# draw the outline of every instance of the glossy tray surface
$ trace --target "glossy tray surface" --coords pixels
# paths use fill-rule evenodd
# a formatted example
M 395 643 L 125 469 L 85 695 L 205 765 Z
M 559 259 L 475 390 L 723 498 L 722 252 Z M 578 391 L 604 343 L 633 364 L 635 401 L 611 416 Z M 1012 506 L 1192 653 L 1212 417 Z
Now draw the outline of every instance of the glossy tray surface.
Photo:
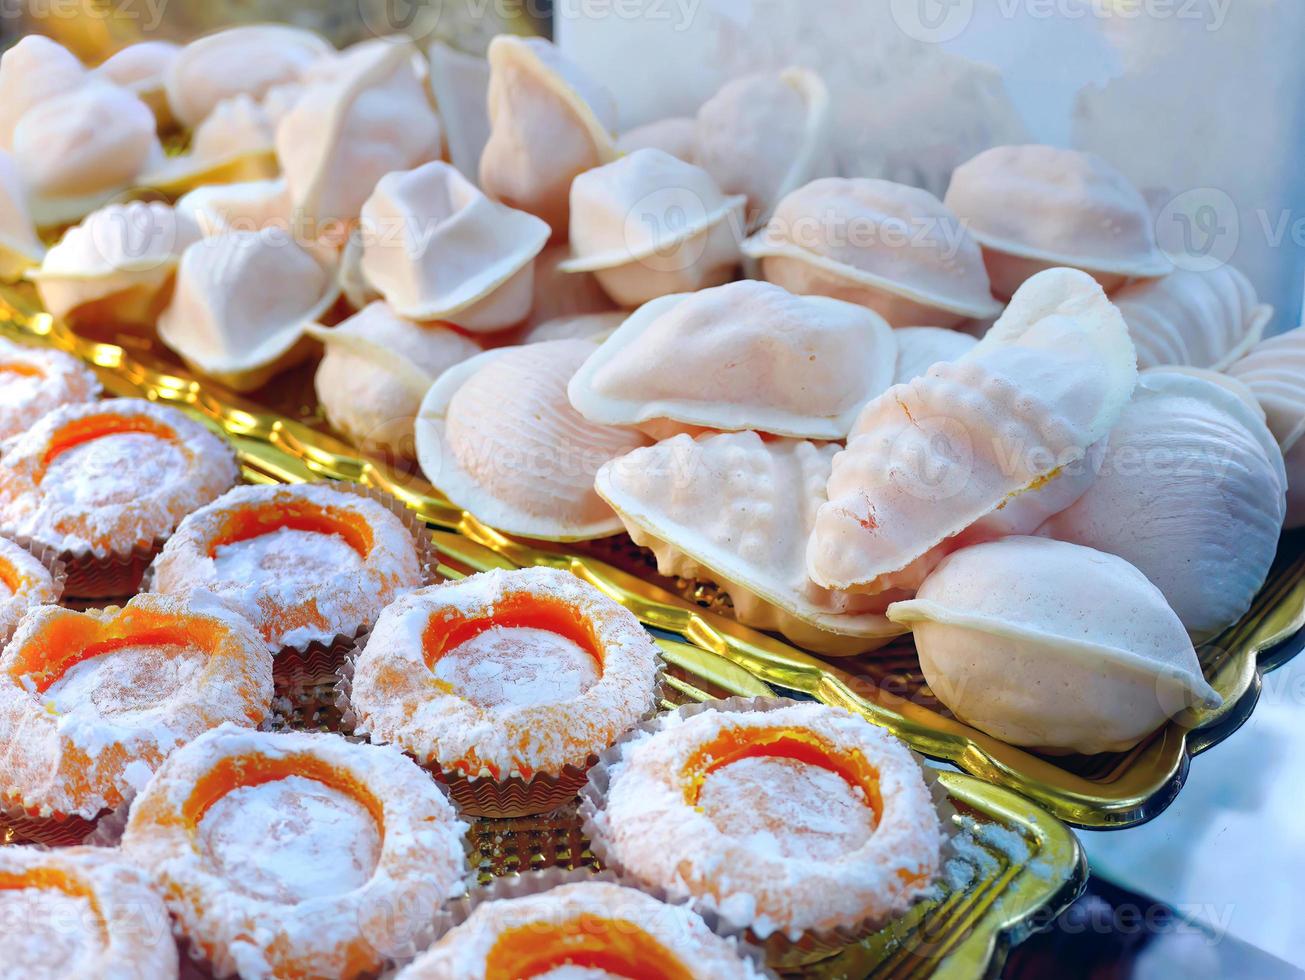
M 881 724 L 925 755 L 948 762 L 991 783 L 1018 791 L 1069 823 L 1092 828 L 1126 827 L 1152 818 L 1174 800 L 1193 756 L 1222 740 L 1248 718 L 1259 695 L 1262 674 L 1288 660 L 1298 647 L 1291 641 L 1305 621 L 1305 535 L 1285 535 L 1273 573 L 1247 617 L 1198 651 L 1206 677 L 1225 699 L 1220 709 L 1192 711 L 1172 721 L 1129 752 L 1084 756 L 1041 756 L 996 740 L 955 719 L 929 692 L 910 641 L 859 658 L 821 659 L 774 636 L 743 627 L 729 616 L 728 600 L 712 587 L 660 577 L 646 555 L 622 537 L 585 545 L 561 545 L 508 538 L 450 504 L 412 470 L 361 455 L 325 428 L 311 390 L 311 365 L 282 376 L 250 396 L 236 396 L 211 383 L 194 380 L 165 350 L 140 338 L 116 338 L 122 345 L 83 339 L 41 312 L 30 289 L 0 286 L 0 336 L 67 349 L 97 366 L 109 392 L 175 402 L 229 437 L 238 448 L 248 480 L 290 482 L 327 478 L 356 481 L 390 490 L 436 528 L 435 541 L 450 564 L 464 570 L 545 564 L 572 570 L 626 605 L 648 626 L 670 633 L 771 685 L 854 710 Z

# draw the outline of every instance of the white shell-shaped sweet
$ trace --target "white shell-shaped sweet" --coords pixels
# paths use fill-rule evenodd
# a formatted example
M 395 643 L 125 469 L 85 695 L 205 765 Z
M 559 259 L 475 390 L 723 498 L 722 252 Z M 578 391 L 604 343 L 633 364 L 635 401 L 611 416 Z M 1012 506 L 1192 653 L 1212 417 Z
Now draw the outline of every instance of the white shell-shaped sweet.
M 102 81 L 92 81 L 44 100 L 23 115 L 13 133 L 13 156 L 28 192 L 33 216 L 39 227 L 82 218 L 135 179 L 142 171 L 162 159 L 162 149 L 156 136 L 154 115 L 141 100 L 126 90 Z
M 1136 348 L 1139 368 L 1175 365 L 1224 370 L 1258 343 L 1272 314 L 1272 308 L 1258 302 L 1254 287 L 1242 273 L 1226 264 L 1207 271 L 1176 270 L 1165 276 L 1129 284 L 1110 297 L 1123 314 Z
M 362 267 L 363 249 L 363 236 L 360 228 L 356 227 L 351 230 L 340 255 L 337 276 L 342 295 L 351 307 L 356 311 L 360 311 L 373 302 L 381 300 L 381 294 L 367 279 Z
M 903 384 L 923 375 L 936 363 L 958 360 L 976 345 L 977 338 L 957 330 L 933 327 L 902 327 L 893 331 L 897 342 L 898 357 L 894 380 L 894 384 Z
M 837 447 L 796 440 L 763 440 L 755 431 L 693 437 L 682 435 L 633 452 L 601 467 L 595 480 L 598 493 L 616 510 L 634 542 L 654 550 L 661 574 L 717 582 L 731 596 L 736 618 L 745 625 L 782 632 L 797 643 L 819 652 L 844 655 L 871 650 L 904 631 L 882 616 L 889 599 L 824 590 L 811 582 L 805 572 L 804 551 Z
M 866 406 L 850 434 L 846 450 L 835 459 L 828 487 L 829 502 L 820 509 L 808 552 L 808 569 L 815 582 L 830 588 L 912 587 L 950 539 L 995 514 L 995 533 L 1028 533 L 1048 516 L 1045 500 L 1019 501 L 1025 493 L 1050 494 L 1056 508 L 1067 507 L 1091 480 L 1075 468 L 1116 422 L 1136 383 L 1135 355 L 1122 318 L 1093 279 L 1075 270 L 1057 269 L 1035 276 L 1018 292 L 1004 314 L 978 345 L 956 362 L 935 364 L 922 378 L 892 388 Z
M 533 261 L 549 239 L 549 227 L 538 218 L 491 200 L 452 166 L 437 160 L 412 170 L 391 173 L 382 178 L 362 208 L 362 273 L 398 315 L 417 320 L 441 320 L 475 332 L 494 332 L 522 321 L 529 312 L 533 293 Z
M 698 152 L 697 135 L 697 119 L 690 117 L 671 117 L 640 126 L 622 133 L 616 142 L 617 151 L 622 154 L 630 154 L 641 149 L 658 149 L 687 163 L 696 164 Z
M 1229 374 L 1249 388 L 1265 411 L 1268 425 L 1284 454 L 1288 481 L 1288 501 L 1285 527 L 1293 528 L 1305 525 L 1305 438 L 1305 359 L 1305 326 L 1261 341 L 1249 354 L 1229 367 Z
M 696 121 L 696 163 L 708 171 L 726 193 L 746 195 L 748 230 L 765 225 L 779 202 L 790 193 L 813 180 L 834 175 L 838 171 L 832 139 L 832 113 L 828 89 L 819 75 L 806 69 L 789 68 L 779 73 L 752 74 L 729 82 L 699 109 Z
M 1074 544 L 1032 537 L 1012 537 L 959 550 L 947 558 L 920 587 L 917 598 L 889 606 L 888 617 L 911 627 L 924 675 L 933 693 L 961 719 L 1002 741 L 1046 750 L 1091 753 L 1126 750 L 1177 713 L 1198 704 L 1217 706 L 1221 699 L 1203 678 L 1190 638 L 1158 589 L 1123 559 Z
M 411 46 L 381 39 L 355 45 L 330 63 L 330 71 L 316 75 L 276 128 L 276 150 L 296 208 L 323 236 L 329 223 L 353 221 L 381 177 L 393 171 L 405 170 L 439 157 L 441 150 L 441 128 L 424 86 L 414 69 Z
M 24 271 L 40 263 L 46 251 L 37 234 L 26 201 L 26 194 L 16 167 L 9 153 L 0 149 L 0 281 L 12 281 L 21 276 Z
M 304 355 L 310 347 L 305 341 L 305 327 L 319 319 L 339 295 L 333 272 L 280 232 L 242 232 L 223 234 L 194 243 L 182 252 L 173 299 L 157 323 L 159 338 L 194 370 L 240 392 L 254 389 Z
M 30 109 L 49 98 L 69 92 L 83 84 L 90 76 L 80 61 L 63 46 L 40 34 L 26 34 L 0 55 L 0 148 L 12 149 L 15 128 L 23 115 Z
M 458 506 L 503 532 L 557 541 L 593 539 L 621 532 L 621 522 L 593 489 L 594 476 L 602 464 L 649 442 L 637 431 L 590 423 L 574 410 L 567 399 L 566 386 L 574 372 L 594 350 L 594 344 L 581 340 L 561 340 L 488 351 L 450 368 L 431 387 L 422 404 L 416 425 L 417 458 L 428 480 Z
M 552 320 L 612 312 L 619 309 L 591 273 L 567 273 L 562 268 L 571 256 L 568 244 L 547 246 L 536 258 L 534 265 L 533 301 L 526 327 L 531 328 Z
M 198 185 L 234 182 L 245 182 L 276 178 L 278 171 L 275 152 L 273 123 L 259 103 L 244 94 L 220 102 L 194 130 L 189 148 L 186 153 L 168 158 L 157 168 L 140 177 L 140 184 L 174 194 Z
M 1108 292 L 1127 279 L 1163 276 L 1174 267 L 1157 245 L 1151 212 L 1141 192 L 1118 170 L 1094 154 L 1042 145 L 1015 145 L 990 148 L 955 169 L 944 201 L 964 221 L 982 247 L 995 295 L 1008 297 L 1030 276 L 1050 266 L 1068 266 L 1091 272 Z
M 563 339 L 583 339 L 598 343 L 605 341 L 624 321 L 628 315 L 624 312 L 616 312 L 584 314 L 560 317 L 529 326 L 521 332 L 515 342 L 523 345 Z
M 1265 424 L 1231 392 L 1215 383 L 1183 374 L 1155 371 L 1143 373 L 1133 397 L 1114 429 L 1097 480 L 1071 507 L 1051 518 L 1037 533 L 1115 554 L 1132 563 L 1157 586 L 1194 638 L 1205 639 L 1239 619 L 1248 610 L 1274 559 L 1285 512 L 1286 475 L 1280 450 Z
M 892 331 L 880 317 L 865 308 L 824 297 L 799 297 L 771 284 L 747 280 L 695 293 L 663 297 L 637 309 L 585 363 L 569 383 L 570 402 L 591 421 L 629 426 L 663 419 L 720 430 L 754 430 L 802 439 L 837 440 L 845 437 L 862 406 L 891 386 L 898 353 Z
M 569 222 L 569 197 L 572 180 L 583 172 L 612 161 L 616 153 L 611 136 L 617 115 L 611 94 L 584 73 L 547 40 L 500 35 L 490 43 L 488 57 L 491 70 L 488 100 L 491 133 L 480 161 L 480 183 L 487 195 L 544 219 L 559 239 L 566 235 Z
M 287 231 L 291 228 L 292 207 L 284 178 L 201 186 L 183 195 L 176 203 L 175 209 L 192 217 L 206 238 L 232 231 L 258 231 L 274 228 Z
M 310 326 L 307 333 L 322 342 L 325 352 L 315 375 L 316 394 L 329 422 L 355 445 L 373 451 L 380 450 L 401 458 L 414 458 L 413 422 L 428 388 L 445 370 L 481 352 L 477 343 L 445 325 L 419 324 L 400 317 L 382 302 L 375 302 L 333 328 Z
M 490 70 L 487 59 L 458 51 L 437 40 L 428 49 L 430 84 L 442 124 L 448 160 L 470 181 L 478 183 L 480 159 L 491 134 L 487 105 Z
M 170 124 L 174 121 L 167 101 L 165 83 L 166 74 L 181 51 L 181 46 L 165 40 L 152 40 L 131 44 L 117 51 L 93 70 L 95 75 L 131 91 L 143 100 L 151 109 L 161 127 Z
M 187 215 L 159 202 L 113 204 L 92 213 L 79 224 L 67 230 L 59 242 L 48 251 L 40 267 L 29 272 L 47 312 L 71 322 L 103 320 L 123 325 L 153 325 L 167 300 L 180 254 L 201 236 L 196 223 Z
M 765 278 L 796 293 L 825 295 L 868 306 L 894 326 L 928 325 L 950 327 L 968 319 L 991 316 L 1001 308 L 991 295 L 980 248 L 957 217 L 927 191 L 883 180 L 830 178 L 814 181 L 783 198 L 766 228 L 744 242 L 744 253 L 759 260 Z
M 570 239 L 574 258 L 560 266 L 566 272 L 592 272 L 612 299 L 623 306 L 634 307 L 658 297 L 718 285 L 731 279 L 738 264 L 745 197 L 724 195 L 707 172 L 658 150 L 645 149 L 579 175 L 572 184 Z
M 175 118 L 185 126 L 195 127 L 222 101 L 238 94 L 245 94 L 259 100 L 274 85 L 297 80 L 310 65 L 333 51 L 327 42 L 312 32 L 284 25 L 260 24 L 234 27 L 202 37 L 187 44 L 167 69 L 164 80 L 169 103 Z

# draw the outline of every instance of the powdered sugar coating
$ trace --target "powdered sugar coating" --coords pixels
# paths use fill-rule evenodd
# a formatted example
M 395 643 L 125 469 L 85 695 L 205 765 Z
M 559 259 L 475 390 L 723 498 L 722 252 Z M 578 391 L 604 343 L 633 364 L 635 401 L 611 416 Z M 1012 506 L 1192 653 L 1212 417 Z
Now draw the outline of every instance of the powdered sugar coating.
M 806 930 L 824 930 L 902 914 L 928 886 L 939 866 L 942 830 L 930 793 L 911 753 L 886 732 L 845 711 L 817 704 L 796 704 L 769 711 L 710 711 L 690 716 L 666 715 L 657 731 L 632 737 L 610 769 L 605 808 L 595 814 L 593 822 L 611 857 L 633 876 L 752 930 L 760 939 L 780 930 L 796 941 Z M 793 843 L 780 847 L 777 834 L 757 832 L 757 827 L 718 826 L 709 809 L 687 803 L 682 774 L 699 748 L 724 733 L 749 729 L 794 731 L 815 736 L 842 751 L 859 751 L 876 773 L 883 806 L 875 829 L 858 844 L 838 849 L 820 847 L 817 807 L 825 807 L 833 795 L 826 791 L 818 803 L 803 797 L 768 802 L 777 817 L 807 826 L 807 853 L 793 853 Z M 734 764 L 707 775 L 702 795 L 721 774 L 739 787 L 745 780 Z
M 28 611 L 40 605 L 58 602 L 60 590 L 48 568 L 25 548 L 6 538 L 0 537 L 0 646 L 8 642 L 19 622 Z
M 375 500 L 325 484 L 238 487 L 186 518 L 155 561 L 153 589 L 167 594 L 202 588 L 214 592 L 222 603 L 254 623 L 271 650 L 330 641 L 338 634 L 350 635 L 374 621 L 378 613 L 401 593 L 422 585 L 423 575 L 413 538 L 400 519 Z M 371 549 L 363 556 L 337 534 L 283 527 L 251 538 L 228 543 L 218 541 L 228 521 L 241 512 L 304 504 L 324 512 L 363 520 L 371 531 Z
M 700 916 L 687 907 L 665 904 L 637 890 L 612 883 L 595 881 L 565 884 L 537 894 L 485 902 L 476 907 L 467 920 L 441 938 L 434 946 L 398 975 L 401 980 L 486 980 L 486 959 L 505 932 L 525 926 L 547 932 L 549 928 L 575 931 L 591 938 L 602 922 L 612 920 L 621 922 L 619 939 L 627 937 L 631 931 L 625 924 L 632 923 L 676 957 L 682 970 L 715 980 L 752 980 L 764 976 L 752 962 L 739 956 L 733 943 L 714 934 Z M 568 963 L 540 975 L 551 980 L 595 980 L 616 975 L 600 969 L 588 970 Z
M 71 355 L 51 349 L 30 348 L 0 340 L 0 440 L 8 439 L 26 431 L 40 418 L 60 405 L 94 401 L 99 395 L 102 388 L 93 370 Z
M 384 610 L 356 665 L 351 701 L 361 728 L 376 741 L 396 743 L 419 759 L 468 775 L 529 776 L 537 772 L 559 774 L 567 764 L 583 768 L 589 756 L 605 749 L 649 711 L 654 703 L 658 656 L 656 646 L 632 614 L 588 584 L 566 572 L 542 567 L 510 571 L 496 570 L 408 594 Z M 493 618 L 497 604 L 522 593 L 571 608 L 577 622 L 590 628 L 597 641 L 602 670 L 596 681 L 574 696 L 554 699 L 473 700 L 435 685 L 422 638 L 428 624 L 437 617 Z
M 185 935 L 223 976 L 237 971 L 242 977 L 358 975 L 376 971 L 395 946 L 409 937 L 397 935 L 403 923 L 429 921 L 446 899 L 462 894 L 466 863 L 462 837 L 468 828 L 431 778 L 395 749 L 352 743 L 336 735 L 309 733 L 266 733 L 224 725 L 173 755 L 134 803 L 122 846 L 125 854 L 148 870 Z M 242 840 L 247 853 L 257 856 L 260 872 L 275 874 L 280 858 L 259 849 L 261 831 L 277 822 L 267 807 L 300 794 L 306 782 L 316 783 L 314 791 L 333 790 L 338 801 L 356 790 L 370 797 L 380 813 L 364 808 L 380 841 L 379 853 L 357 887 L 342 891 L 327 887 L 306 896 L 288 892 L 265 896 L 248 887 L 249 869 L 232 869 L 215 862 L 210 847 L 197 847 L 186 812 L 194 787 L 218 766 L 256 762 L 291 769 L 290 775 L 260 785 L 283 784 L 277 792 L 240 794 L 238 786 L 213 803 L 224 808 L 225 847 Z M 308 834 L 335 859 L 350 852 L 350 834 L 358 830 L 357 814 L 341 820 L 304 806 L 290 811 L 280 841 Z M 324 765 L 350 792 L 313 778 L 306 768 Z M 295 824 L 326 817 L 312 828 Z M 199 820 L 201 836 L 208 819 Z
M 123 608 L 77 612 L 47 605 L 28 614 L 0 658 L 0 743 L 12 748 L 0 757 L 0 799 L 42 815 L 73 814 L 89 817 L 119 805 L 143 785 L 168 754 L 205 731 L 225 722 L 256 726 L 268 715 L 273 691 L 271 659 L 249 624 L 200 593 L 187 597 L 137 596 Z M 61 668 L 60 661 L 70 657 L 71 666 Z M 91 654 L 77 662 L 81 649 Z
M 163 903 L 140 872 L 110 849 L 74 847 L 55 850 L 14 846 L 0 848 L 0 879 L 17 878 L 19 882 L 45 880 L 41 883 L 0 888 L 0 921 L 4 926 L 4 976 L 34 980 L 170 980 L 178 976 L 178 956 Z
M 137 399 L 111 399 L 100 402 L 66 405 L 49 412 L 9 447 L 0 464 L 0 532 L 33 540 L 63 551 L 90 552 L 99 558 L 147 547 L 171 533 L 185 515 L 215 498 L 237 481 L 238 472 L 233 449 L 223 440 L 176 409 Z M 104 433 L 61 446 L 62 437 L 104 423 Z

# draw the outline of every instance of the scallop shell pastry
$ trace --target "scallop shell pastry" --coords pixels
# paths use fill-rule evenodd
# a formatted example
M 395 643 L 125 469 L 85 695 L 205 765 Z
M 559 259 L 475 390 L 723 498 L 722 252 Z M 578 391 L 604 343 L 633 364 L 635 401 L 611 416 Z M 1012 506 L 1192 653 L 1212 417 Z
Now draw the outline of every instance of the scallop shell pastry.
M 790 193 L 817 178 L 833 176 L 837 168 L 832 141 L 832 113 L 829 92 L 822 78 L 812 70 L 790 67 L 778 73 L 757 73 L 730 81 L 698 110 L 696 121 L 694 162 L 706 170 L 726 193 L 747 196 L 747 223 L 749 231 L 767 223 L 779 201 Z
M 862 307 L 827 298 L 797 296 L 767 282 L 742 281 L 698 292 L 663 297 L 638 308 L 574 375 L 569 386 L 571 402 L 589 420 L 614 425 L 652 426 L 652 434 L 661 435 L 667 422 L 721 430 L 756 430 L 797 438 L 837 440 L 845 437 L 861 407 L 891 386 L 898 351 L 892 331 L 879 316 Z
M 15 281 L 27 270 L 41 263 L 46 249 L 37 234 L 26 201 L 26 194 L 10 154 L 0 149 L 0 281 Z
M 768 225 L 744 243 L 744 254 L 760 261 L 764 278 L 799 294 L 824 295 L 869 307 L 895 326 L 954 326 L 966 320 L 990 317 L 1001 309 L 992 296 L 980 249 L 958 217 L 925 190 L 883 180 L 830 178 L 813 181 L 782 199 Z
M 571 182 L 580 174 L 616 159 L 612 134 L 617 114 L 612 94 L 588 76 L 546 39 L 499 35 L 489 45 L 488 58 L 490 66 L 489 99 L 490 136 L 480 160 L 480 186 L 491 197 L 541 218 L 549 224 L 556 238 L 564 238 L 568 230 Z
M 892 331 L 897 344 L 898 358 L 894 383 L 903 384 L 922 376 L 936 363 L 956 361 L 970 351 L 978 343 L 977 339 L 966 333 L 946 328 L 926 327 L 904 327 Z
M 160 40 L 136 42 L 120 49 L 95 68 L 95 75 L 129 90 L 149 106 L 155 117 L 159 129 L 165 129 L 173 125 L 174 121 L 166 95 L 165 76 L 182 49 L 176 43 Z
M 168 158 L 156 169 L 139 177 L 139 184 L 175 196 L 202 185 L 274 179 L 279 171 L 275 151 L 273 122 L 260 104 L 245 95 L 238 95 L 222 101 L 194 130 L 186 153 Z
M 80 328 L 110 328 L 151 332 L 169 299 L 180 254 L 201 236 L 195 221 L 186 214 L 161 203 L 136 201 L 98 209 L 67 232 L 47 253 L 39 268 L 29 271 L 26 277 L 34 281 L 43 305 L 50 314 Z
M 310 77 L 301 95 L 276 126 L 276 152 L 288 185 L 292 203 L 310 225 L 316 238 L 330 238 L 337 233 L 332 224 L 347 224 L 355 219 L 378 181 L 391 171 L 406 170 L 440 157 L 442 140 L 440 124 L 424 85 L 414 66 L 414 48 L 385 38 L 356 44 Z
M 596 346 L 586 340 L 561 340 L 490 350 L 448 369 L 428 390 L 415 425 L 418 460 L 427 479 L 455 504 L 502 532 L 549 540 L 570 541 L 597 538 L 620 533 L 622 523 L 594 490 L 594 475 L 602 464 L 649 443 L 638 431 L 592 423 L 576 412 L 567 399 L 567 382 Z
M 819 511 L 808 550 L 808 569 L 814 581 L 826 587 L 873 592 L 892 587 L 912 587 L 946 551 L 977 537 L 1030 532 L 1052 514 L 1074 503 L 1096 476 L 1086 462 L 1119 417 L 1136 383 L 1135 355 L 1121 316 L 1091 277 L 1071 269 L 1043 272 L 1024 285 L 983 340 L 957 361 L 934 364 L 922 378 L 892 388 L 866 406 L 850 434 L 846 450 L 835 459 L 827 489 L 829 500 Z
M 250 391 L 303 358 L 312 348 L 304 330 L 330 308 L 339 294 L 333 271 L 322 266 L 313 256 L 277 232 L 237 231 L 198 241 L 182 252 L 173 299 L 157 323 L 159 338 L 195 371 L 236 391 Z
M 12 153 L 29 196 L 30 213 L 38 227 L 55 226 L 80 219 L 135 182 L 139 174 L 161 162 L 164 155 L 156 134 L 154 115 L 141 100 L 125 89 L 95 79 L 45 99 L 24 113 L 14 129 Z
M 1072 506 L 1048 520 L 1037 533 L 1115 554 L 1131 563 L 1159 588 L 1188 631 L 1198 641 L 1212 636 L 1245 614 L 1265 580 L 1274 559 L 1285 512 L 1286 475 L 1281 452 L 1266 425 L 1235 394 L 1213 381 L 1161 369 L 1145 372 L 1114 430 L 1096 481 Z
M 619 515 L 633 541 L 654 551 L 661 574 L 717 583 L 730 595 L 736 619 L 747 626 L 777 631 L 806 648 L 829 655 L 849 655 L 873 649 L 905 631 L 883 617 L 888 603 L 902 594 L 868 596 L 822 589 L 807 578 L 804 554 L 837 447 L 790 439 L 764 440 L 755 432 L 736 432 L 692 438 L 683 434 L 611 461 L 598 471 L 595 488 Z
M 1046 751 L 1091 753 L 1127 750 L 1174 715 L 1197 705 L 1217 706 L 1222 700 L 1205 680 L 1188 634 L 1160 591 L 1143 574 L 1121 558 L 1078 545 L 1048 539 L 1017 536 L 965 548 L 949 556 L 922 584 L 915 599 L 891 604 L 887 617 L 912 629 L 923 673 L 935 695 L 964 721 L 1001 740 Z
M 196 127 L 224 100 L 242 94 L 258 100 L 276 85 L 297 81 L 309 66 L 335 51 L 324 39 L 309 31 L 284 25 L 254 24 L 225 29 L 192 41 L 174 58 L 164 74 L 164 85 L 172 115 L 185 127 Z
M 1265 411 L 1268 425 L 1284 454 L 1288 485 L 1286 527 L 1290 529 L 1305 525 L 1305 371 L 1305 328 L 1297 328 L 1285 333 L 1263 340 L 1244 357 L 1231 366 L 1228 373 L 1248 387 Z
M 451 165 L 435 161 L 409 171 L 391 173 L 382 178 L 361 210 L 361 270 L 367 284 L 376 289 L 396 313 L 413 320 L 441 320 L 476 333 L 499 331 L 525 319 L 532 303 L 534 260 L 549 238 L 549 227 L 540 219 L 489 199 Z
M 1273 312 L 1272 307 L 1259 303 L 1254 287 L 1242 273 L 1226 264 L 1207 271 L 1177 269 L 1164 277 L 1135 282 L 1120 289 L 1110 297 L 1124 317 L 1138 353 L 1139 369 L 1176 365 L 1223 371 L 1258 343 Z
M 592 273 L 609 296 L 620 305 L 634 307 L 661 296 L 716 286 L 731 279 L 740 259 L 739 243 L 746 197 L 724 195 L 706 171 L 655 149 L 644 149 L 578 176 L 572 185 L 570 239 L 574 258 L 559 266 L 565 272 Z
M 429 65 L 429 81 L 443 128 L 447 158 L 469 181 L 477 182 L 479 178 L 479 162 L 490 133 L 487 104 L 490 70 L 487 59 L 459 51 L 437 39 L 427 50 Z
M 954 170 L 944 203 L 962 219 L 981 245 L 995 295 L 1008 298 L 1027 278 L 1049 267 L 1066 266 L 1090 272 L 1108 292 L 1130 279 L 1166 276 L 1174 266 L 1157 245 L 1151 213 L 1143 196 L 1125 176 L 1101 158 L 1088 153 L 1042 145 L 1014 145 L 987 149 Z
M 329 423 L 356 446 L 406 459 L 414 457 L 413 422 L 426 391 L 445 370 L 481 352 L 477 343 L 443 324 L 419 324 L 398 316 L 384 302 L 375 302 L 333 328 L 310 325 L 306 333 L 322 342 L 325 352 L 315 374 L 315 391 Z
M 90 75 L 78 58 L 60 44 L 41 34 L 28 34 L 20 38 L 0 55 L 0 148 L 12 151 L 15 126 L 26 112 L 41 102 L 79 87 L 90 79 Z

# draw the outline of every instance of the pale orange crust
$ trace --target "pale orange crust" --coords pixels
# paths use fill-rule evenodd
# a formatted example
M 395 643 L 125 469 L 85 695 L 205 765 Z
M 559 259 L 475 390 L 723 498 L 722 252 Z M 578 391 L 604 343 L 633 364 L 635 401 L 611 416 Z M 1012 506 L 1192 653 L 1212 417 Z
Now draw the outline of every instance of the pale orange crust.
M 7 643 L 22 618 L 30 610 L 40 605 L 58 602 L 61 592 L 61 583 L 57 581 L 50 568 L 22 546 L 6 538 L 0 537 L 0 647 Z
M 94 401 L 101 393 L 101 385 L 94 372 L 80 360 L 63 352 L 50 349 L 26 347 L 0 340 L 0 385 L 4 390 L 0 397 L 0 441 L 23 433 L 48 412 L 62 405 Z

